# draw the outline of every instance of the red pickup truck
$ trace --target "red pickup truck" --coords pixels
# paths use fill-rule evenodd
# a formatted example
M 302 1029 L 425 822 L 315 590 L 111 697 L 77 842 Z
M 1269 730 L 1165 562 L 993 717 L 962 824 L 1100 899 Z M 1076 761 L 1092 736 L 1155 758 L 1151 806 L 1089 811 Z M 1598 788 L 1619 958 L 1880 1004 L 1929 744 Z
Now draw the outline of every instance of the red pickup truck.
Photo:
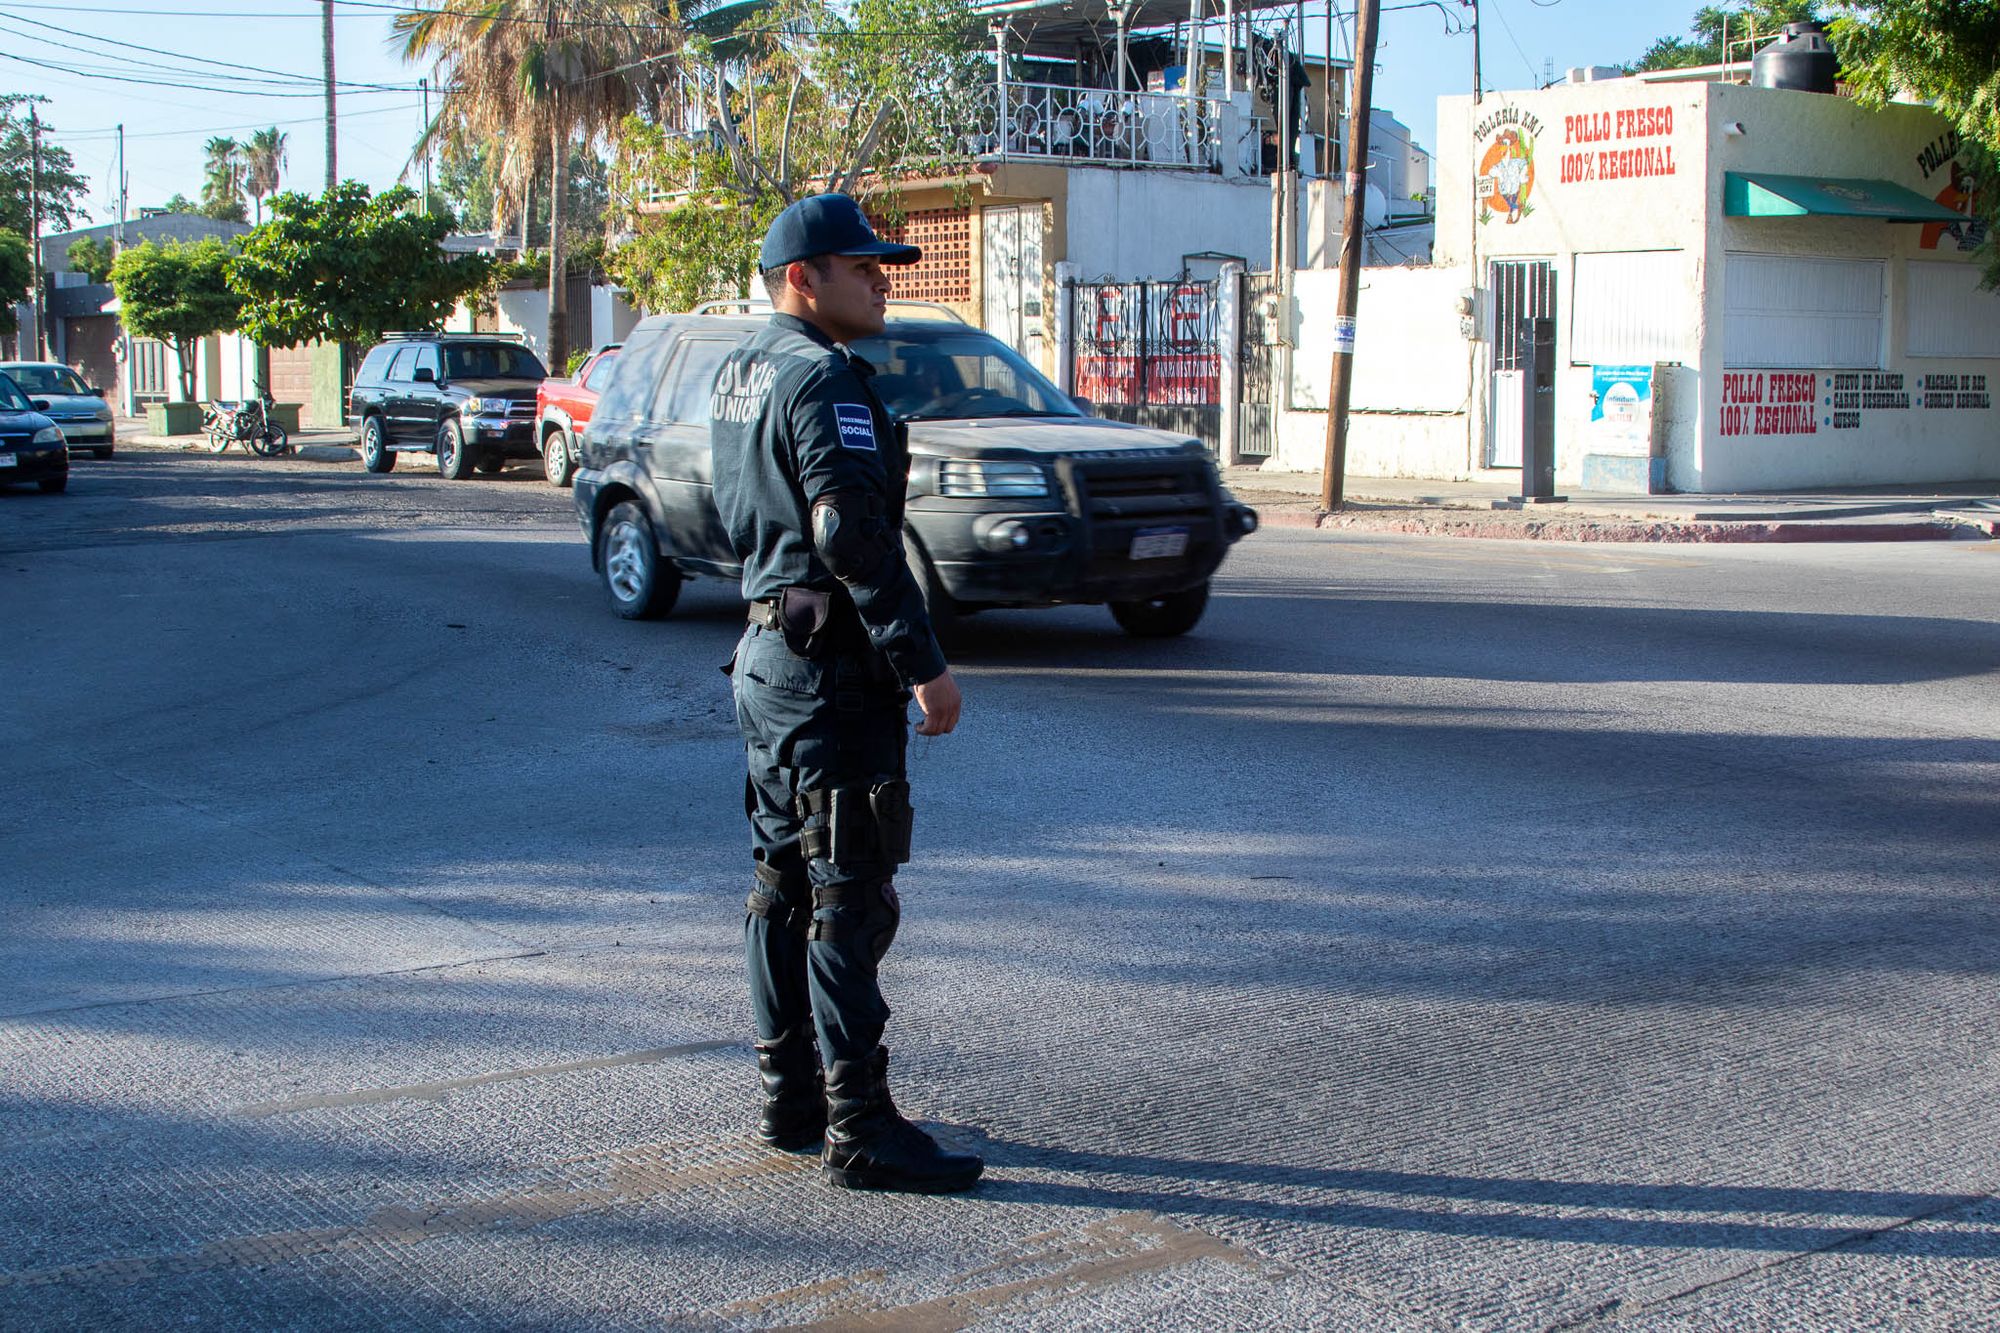
M 578 438 L 587 425 L 621 344 L 611 343 L 597 350 L 580 366 L 576 375 L 568 379 L 547 378 L 539 384 L 536 401 L 536 434 L 548 481 L 558 487 L 569 487 L 577 466 Z

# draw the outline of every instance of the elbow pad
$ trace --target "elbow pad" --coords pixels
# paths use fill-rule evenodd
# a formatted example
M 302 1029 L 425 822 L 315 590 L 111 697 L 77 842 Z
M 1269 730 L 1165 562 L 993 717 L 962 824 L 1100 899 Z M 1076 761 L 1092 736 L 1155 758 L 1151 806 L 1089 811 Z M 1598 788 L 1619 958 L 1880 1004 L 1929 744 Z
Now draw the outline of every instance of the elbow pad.
M 880 504 L 875 499 L 856 492 L 833 492 L 818 499 L 812 507 L 812 538 L 815 549 L 831 574 L 845 582 L 864 580 L 877 571 L 885 559 L 895 554 L 896 545 L 887 528 Z

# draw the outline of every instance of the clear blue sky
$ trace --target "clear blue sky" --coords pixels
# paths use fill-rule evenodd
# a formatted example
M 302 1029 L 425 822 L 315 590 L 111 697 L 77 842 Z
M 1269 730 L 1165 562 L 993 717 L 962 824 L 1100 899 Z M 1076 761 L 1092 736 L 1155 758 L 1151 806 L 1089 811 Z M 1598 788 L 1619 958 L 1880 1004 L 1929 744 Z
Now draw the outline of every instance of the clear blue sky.
M 97 222 L 115 218 L 113 125 L 125 124 L 132 207 L 160 204 L 175 192 L 199 195 L 203 140 L 220 132 L 240 137 L 275 122 L 290 134 L 288 183 L 316 190 L 322 178 L 319 0 L 0 0 L 0 90 L 45 94 L 43 113 L 96 189 L 89 208 Z M 1683 32 L 1699 0 L 1663 4 L 1628 0 L 1481 0 L 1484 78 L 1489 90 L 1537 86 L 1549 61 L 1559 79 L 1568 66 L 1629 60 L 1660 34 Z M 422 120 L 416 69 L 402 64 L 389 39 L 394 0 L 338 0 L 337 76 L 356 83 L 404 87 L 342 89 L 339 149 L 341 172 L 379 187 L 391 184 L 405 165 Z M 1471 43 L 1437 7 L 1394 9 L 1408 0 L 1386 0 L 1374 102 L 1405 121 L 1425 148 L 1435 148 L 1435 99 L 1470 89 Z M 1324 41 L 1326 3 L 1306 5 L 1308 47 L 1316 51 Z M 1469 11 L 1457 0 L 1437 0 L 1458 28 Z M 1335 52 L 1346 54 L 1346 37 L 1336 36 Z M 232 71 L 234 61 L 259 68 Z

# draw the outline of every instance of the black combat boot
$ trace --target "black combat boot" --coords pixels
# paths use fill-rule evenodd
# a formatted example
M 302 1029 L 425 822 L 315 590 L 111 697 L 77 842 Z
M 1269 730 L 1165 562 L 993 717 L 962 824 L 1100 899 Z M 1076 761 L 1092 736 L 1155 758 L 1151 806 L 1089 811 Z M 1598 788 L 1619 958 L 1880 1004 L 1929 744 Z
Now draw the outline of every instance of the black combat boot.
M 828 1123 L 822 1160 L 831 1183 L 845 1188 L 927 1193 L 955 1192 L 972 1188 L 983 1172 L 983 1160 L 977 1155 L 947 1151 L 896 1111 L 886 1083 L 887 1050 L 879 1048 L 861 1059 L 835 1062 L 827 1072 Z
M 755 1042 L 764 1098 L 756 1134 L 759 1141 L 788 1153 L 808 1150 L 820 1143 L 826 1126 L 826 1100 L 813 1027 L 802 1023 L 771 1041 Z

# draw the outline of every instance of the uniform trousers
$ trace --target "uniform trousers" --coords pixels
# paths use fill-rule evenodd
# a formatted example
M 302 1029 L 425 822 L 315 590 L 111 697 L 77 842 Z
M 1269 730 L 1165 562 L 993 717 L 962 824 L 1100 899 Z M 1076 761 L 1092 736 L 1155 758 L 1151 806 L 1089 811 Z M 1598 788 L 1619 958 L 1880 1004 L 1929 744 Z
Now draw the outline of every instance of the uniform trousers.
M 848 649 L 807 657 L 792 651 L 780 630 L 752 623 L 738 645 L 732 678 L 738 723 L 745 741 L 748 772 L 745 794 L 759 889 L 774 909 L 745 913 L 746 965 L 759 1039 L 773 1041 L 811 1018 L 824 1063 L 865 1058 L 877 1048 L 890 1012 L 877 983 L 877 966 L 901 921 L 891 864 L 874 855 L 807 857 L 800 843 L 805 830 L 825 826 L 827 813 L 806 813 L 800 795 L 853 784 L 871 785 L 904 779 L 910 697 L 863 639 Z

